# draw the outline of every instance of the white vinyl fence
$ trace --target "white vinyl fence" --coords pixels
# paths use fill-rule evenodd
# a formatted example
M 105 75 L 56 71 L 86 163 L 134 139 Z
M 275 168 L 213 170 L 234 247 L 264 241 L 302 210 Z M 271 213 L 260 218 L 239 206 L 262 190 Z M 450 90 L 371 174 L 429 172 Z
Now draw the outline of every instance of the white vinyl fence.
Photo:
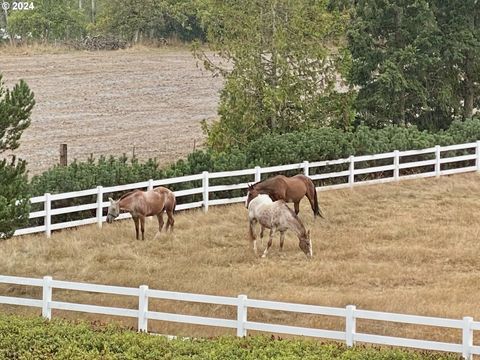
M 40 279 L 0 275 L 0 283 L 41 287 L 43 288 L 42 299 L 36 299 L 5 296 L 0 296 L 0 304 L 20 305 L 41 308 L 43 317 L 51 319 L 53 310 L 64 310 L 136 318 L 138 319 L 138 331 L 148 332 L 148 321 L 155 320 L 235 329 L 238 337 L 246 336 L 249 330 L 330 339 L 345 342 L 347 346 L 352 346 L 357 342 L 405 347 L 459 353 L 466 359 L 472 359 L 473 355 L 480 354 L 480 347 L 473 344 L 474 330 L 480 330 L 480 323 L 467 316 L 462 319 L 450 319 L 361 310 L 352 305 L 340 308 L 250 299 L 245 295 L 230 297 L 194 294 L 149 289 L 146 285 L 134 288 L 52 280 L 49 276 Z M 449 343 L 362 333 L 356 332 L 356 321 L 362 319 L 457 329 L 462 335 L 462 343 Z M 344 328 L 340 331 L 249 321 L 247 314 L 251 308 L 338 317 L 345 319 Z M 149 299 L 161 299 L 212 304 L 235 307 L 237 315 L 235 319 L 214 318 L 153 311 L 149 310 Z M 55 301 L 53 297 L 53 289 L 62 289 L 137 297 L 138 301 L 138 308 L 130 309 Z
M 448 146 L 438 146 L 419 150 L 397 151 L 373 155 L 354 156 L 344 159 L 311 162 L 305 161 L 301 163 L 262 168 L 258 166 L 252 169 L 211 173 L 207 172 L 200 174 L 160 180 L 152 180 L 131 184 L 109 187 L 98 186 L 94 189 L 58 194 L 48 194 L 31 198 L 31 204 L 44 203 L 44 210 L 29 213 L 31 218 L 44 218 L 44 225 L 16 230 L 15 235 L 23 235 L 33 233 L 43 232 L 50 238 L 51 231 L 61 229 L 96 223 L 101 227 L 106 218 L 103 214 L 103 210 L 110 203 L 104 198 L 104 194 L 136 189 L 151 189 L 155 187 L 194 181 L 202 181 L 202 187 L 174 192 L 177 198 L 184 196 L 196 194 L 202 194 L 202 201 L 183 204 L 177 206 L 177 210 L 181 210 L 202 207 L 207 211 L 210 205 L 216 205 L 236 203 L 245 201 L 245 197 L 209 200 L 209 194 L 223 191 L 247 188 L 249 183 L 209 186 L 209 179 L 228 178 L 248 175 L 252 175 L 252 182 L 260 181 L 262 174 L 267 174 L 290 170 L 299 170 L 314 180 L 345 178 L 347 182 L 339 184 L 319 187 L 317 190 L 335 189 L 352 187 L 358 185 L 372 184 L 396 181 L 404 179 L 422 178 L 476 171 L 480 171 L 480 141 Z M 87 210 L 96 210 L 96 217 L 73 221 L 57 223 L 52 223 L 52 217 L 57 215 L 80 212 Z M 97 198 L 95 203 L 59 208 L 52 208 L 52 202 L 60 200 L 84 197 L 93 195 Z M 340 164 L 349 164 L 349 169 L 344 171 L 310 175 L 310 169 L 326 167 Z M 377 173 L 391 171 L 393 176 L 364 181 L 355 181 L 355 176 L 367 174 Z M 356 164 L 383 159 L 391 159 L 392 163 L 388 165 L 371 167 L 356 167 Z M 433 171 L 400 176 L 400 170 L 417 168 L 426 166 L 433 166 Z M 463 161 L 473 161 L 476 165 L 445 170 L 440 169 L 443 164 L 459 163 Z M 472 154 L 450 157 L 442 157 L 442 153 L 455 150 L 476 150 Z M 413 162 L 408 161 L 412 156 L 434 154 L 436 158 Z M 130 218 L 130 214 L 120 214 L 119 219 Z

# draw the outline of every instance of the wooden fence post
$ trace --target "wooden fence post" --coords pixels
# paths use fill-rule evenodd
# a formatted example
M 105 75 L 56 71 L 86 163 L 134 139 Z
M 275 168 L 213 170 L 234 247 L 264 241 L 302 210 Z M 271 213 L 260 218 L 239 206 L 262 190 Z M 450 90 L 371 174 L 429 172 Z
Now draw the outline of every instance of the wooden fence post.
M 68 152 L 67 148 L 67 144 L 60 144 L 60 161 L 59 159 L 60 166 L 67 166 L 67 152 Z
M 394 176 L 394 180 L 397 181 L 399 180 L 399 167 L 400 163 L 399 152 L 400 151 L 396 150 L 394 152 L 394 170 L 393 174 Z
M 245 324 L 247 320 L 247 305 L 246 307 L 247 296 L 245 295 L 239 295 L 238 297 L 237 312 L 237 336 L 239 337 L 243 337 L 247 336 L 247 331 L 245 328 Z
M 255 168 L 255 183 L 261 181 L 261 167 L 257 166 Z
M 480 140 L 477 140 L 476 143 L 476 166 L 477 172 L 480 172 Z
M 103 188 L 102 186 L 98 186 L 97 189 L 97 207 L 96 211 L 97 225 L 99 228 L 102 228 L 103 210 Z
M 209 184 L 208 171 L 204 171 L 203 174 L 203 184 L 202 182 L 203 190 L 203 202 L 204 212 L 208 212 L 209 200 Z
M 44 221 L 45 227 L 45 231 L 47 238 L 51 238 L 51 194 L 46 192 L 45 197 L 44 209 L 45 211 L 45 217 Z
M 435 148 L 435 176 L 438 177 L 440 176 L 441 166 L 440 162 L 441 156 L 441 147 L 438 145 L 436 145 Z
M 42 316 L 47 319 L 51 321 L 51 306 L 50 306 L 52 299 L 52 285 L 51 287 L 52 277 L 50 276 L 44 276 L 43 279 L 43 286 L 42 307 Z
M 304 171 L 304 175 L 308 177 L 309 175 L 309 163 L 308 161 L 304 161 L 302 164 L 302 166 Z
M 147 190 L 153 190 L 154 186 L 153 185 L 153 179 L 149 179 L 148 181 L 148 185 Z
M 471 327 L 472 321 L 473 323 L 473 318 L 471 317 L 464 317 L 463 319 L 464 325 L 463 323 L 462 338 L 462 346 L 463 348 L 462 355 L 464 359 L 471 360 L 472 358 L 471 348 L 473 345 L 473 331 Z
M 147 314 L 148 310 L 148 286 L 142 284 L 139 288 L 139 303 L 138 326 L 138 331 L 141 332 L 148 332 L 148 318 Z
M 349 164 L 349 178 L 348 182 L 350 187 L 353 187 L 354 183 L 354 157 L 352 154 L 349 158 L 350 163 Z
M 355 314 L 356 306 L 352 305 L 348 305 L 346 308 L 346 343 L 347 347 L 352 347 L 355 343 L 354 334 L 355 336 L 356 328 L 356 323 Z

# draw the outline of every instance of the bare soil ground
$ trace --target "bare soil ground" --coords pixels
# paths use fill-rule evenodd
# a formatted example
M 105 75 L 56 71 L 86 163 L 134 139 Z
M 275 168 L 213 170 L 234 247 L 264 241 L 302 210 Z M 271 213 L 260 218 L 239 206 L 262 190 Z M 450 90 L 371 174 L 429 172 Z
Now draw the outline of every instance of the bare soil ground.
M 55 279 L 136 287 L 146 283 L 150 288 L 230 296 L 245 294 L 252 298 L 342 307 L 352 303 L 361 309 L 461 319 L 464 315 L 480 320 L 480 244 L 480 209 L 478 202 L 480 183 L 478 173 L 433 179 L 405 181 L 395 184 L 376 185 L 348 190 L 319 192 L 319 202 L 327 218 L 314 220 L 306 199 L 302 203 L 300 216 L 312 233 L 314 258 L 309 262 L 298 247 L 298 240 L 291 234 L 287 235 L 283 255 L 278 250 L 278 236 L 267 259 L 256 258 L 250 248 L 247 233 L 247 212 L 243 204 L 211 207 L 206 215 L 201 210 L 176 213 L 175 232 L 153 240 L 157 224 L 156 220 L 147 221 L 146 241 L 134 241 L 134 226 L 130 219 L 102 227 L 88 226 L 54 233 L 51 239 L 46 239 L 43 234 L 14 238 L 0 243 L 0 274 L 37 277 L 52 275 Z M 461 332 L 358 320 L 358 331 L 448 341 L 459 340 Z M 345 323 L 334 318 L 249 310 L 249 319 L 341 330 Z M 149 306 L 152 310 L 235 318 L 235 308 L 164 301 L 151 301 Z M 73 292 L 56 291 L 53 298 L 100 305 L 136 308 L 139 301 L 134 298 Z M 160 333 L 193 336 L 224 335 L 228 330 L 149 321 L 150 330 Z M 1 295 L 41 297 L 41 291 L 33 288 L 1 285 Z M 108 321 L 113 319 L 96 315 L 55 311 L 53 316 Z M 39 314 L 39 310 L 16 307 L 0 307 L 3 311 Z M 125 325 L 136 327 L 135 321 L 120 319 Z
M 200 126 L 200 120 L 215 118 L 218 99 L 218 93 L 222 86 L 222 79 L 212 77 L 210 73 L 198 67 L 190 51 L 185 48 L 165 48 L 159 49 L 136 48 L 127 50 L 91 52 L 73 51 L 55 53 L 13 53 L 0 49 L 0 70 L 6 83 L 10 87 L 21 79 L 25 80 L 35 93 L 36 103 L 32 117 L 32 124 L 25 132 L 21 140 L 21 146 L 15 153 L 29 162 L 30 175 L 38 174 L 59 162 L 59 148 L 62 143 L 68 144 L 69 162 L 76 158 L 83 161 L 90 156 L 132 154 L 133 147 L 138 158 L 145 159 L 156 157 L 161 164 L 172 162 L 192 151 L 195 141 L 197 146 L 202 143 L 203 136 Z

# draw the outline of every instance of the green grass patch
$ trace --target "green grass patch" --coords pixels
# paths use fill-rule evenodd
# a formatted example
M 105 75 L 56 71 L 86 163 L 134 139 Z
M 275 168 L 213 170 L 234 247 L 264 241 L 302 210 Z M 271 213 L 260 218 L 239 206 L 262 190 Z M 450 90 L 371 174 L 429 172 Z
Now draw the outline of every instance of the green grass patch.
M 348 348 L 341 344 L 333 343 L 323 343 L 312 340 L 282 339 L 264 336 L 253 336 L 242 339 L 233 337 L 224 337 L 209 339 L 181 339 L 169 340 L 164 337 L 140 333 L 113 325 L 94 325 L 83 322 L 73 323 L 57 319 L 49 322 L 38 317 L 34 318 L 0 315 L 0 359 L 220 359 L 224 360 L 233 359 L 300 359 L 304 360 L 313 359 L 372 360 L 423 359 L 460 359 L 458 355 L 384 348 L 358 346 L 353 348 Z

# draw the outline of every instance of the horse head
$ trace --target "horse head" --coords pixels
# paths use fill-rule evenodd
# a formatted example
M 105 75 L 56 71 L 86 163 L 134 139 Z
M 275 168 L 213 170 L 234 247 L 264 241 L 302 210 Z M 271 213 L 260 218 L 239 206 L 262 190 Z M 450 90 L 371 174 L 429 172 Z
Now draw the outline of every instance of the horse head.
M 313 255 L 312 247 L 311 243 L 310 234 L 310 230 L 308 230 L 298 238 L 300 239 L 299 246 L 308 258 L 311 258 Z
M 119 201 L 116 201 L 111 198 L 109 198 L 110 204 L 108 209 L 107 218 L 107 223 L 112 223 L 114 219 L 118 217 L 120 213 L 120 208 Z
M 258 192 L 255 188 L 255 184 L 251 185 L 249 183 L 248 188 L 247 196 L 246 200 L 245 205 L 248 209 L 249 204 L 251 200 L 258 196 L 259 193 Z

